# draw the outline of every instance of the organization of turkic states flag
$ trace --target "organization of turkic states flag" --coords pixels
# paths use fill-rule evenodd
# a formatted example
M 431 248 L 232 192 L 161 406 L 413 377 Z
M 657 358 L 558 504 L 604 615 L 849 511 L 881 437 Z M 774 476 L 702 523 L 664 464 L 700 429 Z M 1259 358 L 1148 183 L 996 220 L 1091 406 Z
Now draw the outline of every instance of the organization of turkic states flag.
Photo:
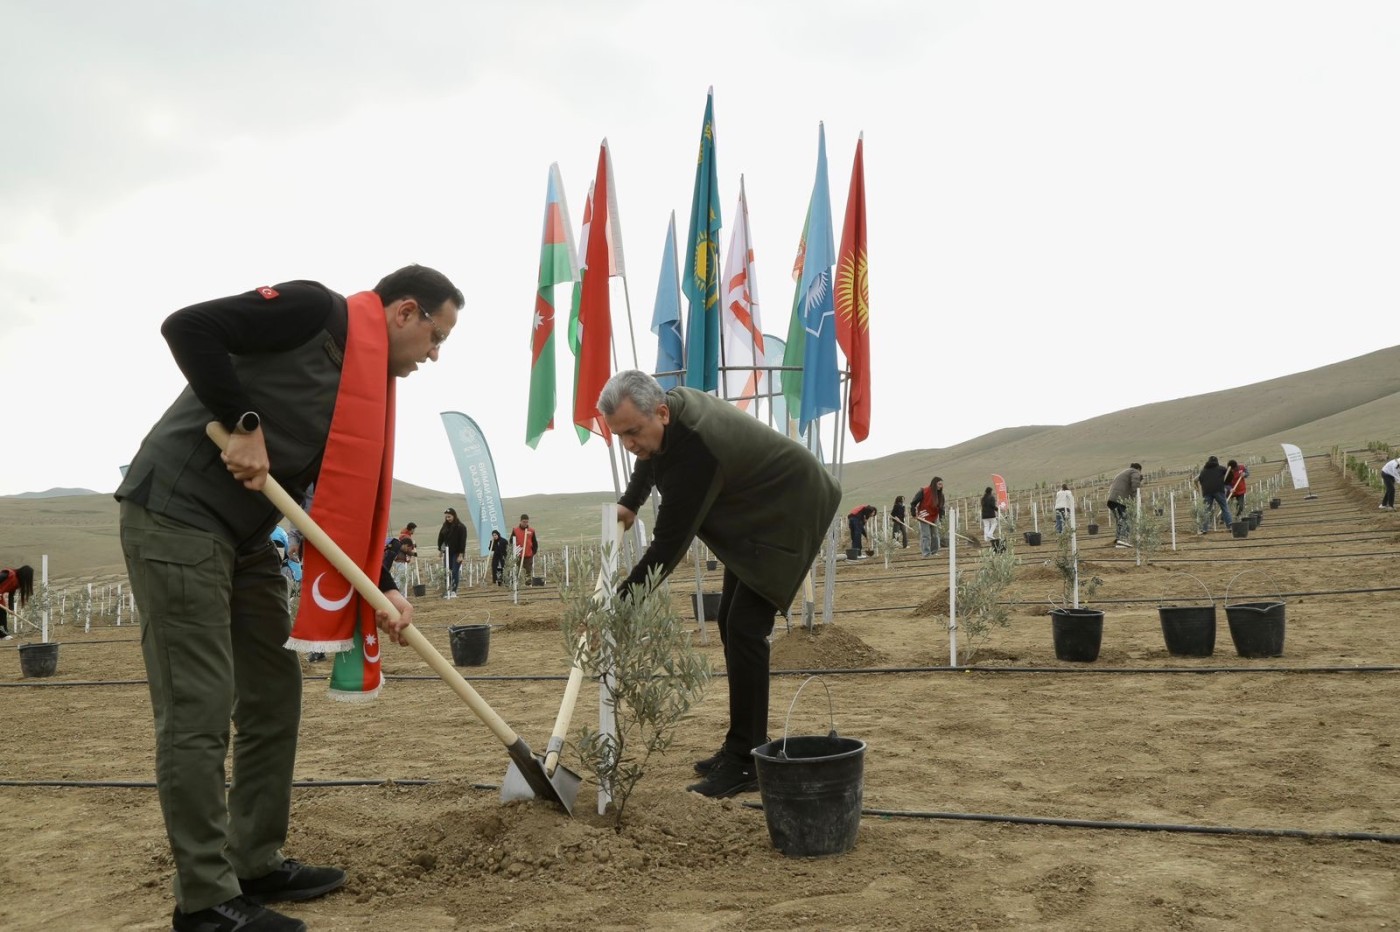
M 580 300 L 578 315 L 580 344 L 577 358 L 573 420 L 576 426 L 598 434 L 611 445 L 611 434 L 597 407 L 598 396 L 611 374 L 610 355 L 612 335 L 609 284 L 609 236 L 598 234 L 607 228 L 610 205 L 607 143 L 605 139 L 600 147 L 593 197 L 593 212 L 583 266 Z
M 799 432 L 805 433 L 809 424 L 820 416 L 840 410 L 839 379 L 836 359 L 835 316 L 832 282 L 832 269 L 835 259 L 824 130 L 824 125 L 819 124 L 819 147 L 816 176 L 809 206 L 807 232 L 800 287 L 803 303 L 802 309 L 804 336 L 802 399 L 799 411 Z
M 856 148 L 837 264 L 835 287 L 837 318 L 837 340 L 847 359 L 849 374 L 848 424 L 851 435 L 857 443 L 866 439 L 869 433 L 871 405 L 871 377 L 869 355 L 869 304 L 867 270 L 865 201 L 862 134 Z
M 543 225 L 535 307 L 532 325 L 530 383 L 525 442 L 534 449 L 546 430 L 553 429 L 557 396 L 555 374 L 555 319 L 554 292 L 556 284 L 578 279 L 577 261 L 562 180 L 557 162 L 550 166 Z
M 440 414 L 459 471 L 466 501 L 466 513 L 472 520 L 479 543 L 479 555 L 486 556 L 489 552 L 490 534 L 492 530 L 504 532 L 510 525 L 506 522 L 494 464 L 488 445 L 481 430 L 473 419 L 460 412 L 447 411 Z
M 676 253 L 675 214 L 672 210 L 664 249 L 650 330 L 657 336 L 658 343 L 655 369 L 656 377 L 664 391 L 677 387 L 680 381 L 678 373 L 683 367 L 683 350 L 680 319 L 680 293 Z
M 762 374 L 758 368 L 746 368 L 764 364 L 764 350 L 752 244 L 749 228 L 748 211 L 744 182 L 741 174 L 736 227 L 730 241 L 724 276 L 724 298 L 721 311 L 725 368 L 725 398 L 736 399 L 736 406 L 746 411 L 762 383 Z
M 783 395 L 790 411 L 799 411 L 801 406 L 803 375 L 802 369 L 806 342 L 801 309 L 803 305 L 802 272 L 811 217 L 811 210 L 809 204 L 792 270 L 794 290 L 784 355 L 782 362 L 781 385 Z
M 687 269 L 681 283 L 688 302 L 685 354 L 686 370 L 685 385 L 708 392 L 718 389 L 719 343 L 719 233 L 722 224 L 718 192 L 713 105 L 713 89 L 708 93 L 698 155 L 686 252 Z

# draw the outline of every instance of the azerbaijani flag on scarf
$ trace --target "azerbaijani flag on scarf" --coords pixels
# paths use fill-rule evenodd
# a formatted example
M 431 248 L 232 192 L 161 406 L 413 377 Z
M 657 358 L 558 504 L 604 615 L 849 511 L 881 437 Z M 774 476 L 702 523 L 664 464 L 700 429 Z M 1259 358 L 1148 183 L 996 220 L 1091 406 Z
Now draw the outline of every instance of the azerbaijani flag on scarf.
M 558 163 L 550 165 L 543 227 L 536 299 L 532 325 L 530 385 L 526 432 L 526 442 L 532 449 L 536 447 L 544 432 L 554 427 L 554 415 L 557 399 L 555 372 L 555 325 L 554 286 L 561 282 L 577 280 L 578 270 L 566 200 Z

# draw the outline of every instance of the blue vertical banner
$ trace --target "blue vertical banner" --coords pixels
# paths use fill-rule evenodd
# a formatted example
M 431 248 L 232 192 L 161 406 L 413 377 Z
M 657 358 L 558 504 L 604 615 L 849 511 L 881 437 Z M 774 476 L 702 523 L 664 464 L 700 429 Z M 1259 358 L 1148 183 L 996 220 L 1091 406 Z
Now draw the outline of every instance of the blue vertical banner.
M 487 443 L 479 427 L 473 419 L 459 412 L 449 411 L 440 413 L 459 470 L 467 505 L 465 511 L 474 524 L 479 544 L 479 555 L 488 556 L 490 534 L 493 529 L 505 533 L 507 527 L 493 460 Z

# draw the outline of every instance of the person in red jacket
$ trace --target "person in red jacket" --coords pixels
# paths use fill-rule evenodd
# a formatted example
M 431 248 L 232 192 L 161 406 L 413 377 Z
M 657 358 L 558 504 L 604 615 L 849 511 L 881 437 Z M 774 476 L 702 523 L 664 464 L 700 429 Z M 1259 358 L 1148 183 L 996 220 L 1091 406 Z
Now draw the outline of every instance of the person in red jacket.
M 1238 516 L 1244 513 L 1244 500 L 1247 490 L 1247 483 L 1248 471 L 1246 466 L 1238 464 L 1234 459 L 1228 460 L 1225 482 L 1227 492 L 1235 506 L 1232 513 Z
M 523 585 L 529 585 L 533 575 L 533 562 L 539 547 L 537 532 L 531 528 L 528 514 L 522 514 L 518 525 L 511 529 L 510 536 L 512 551 L 519 562 Z
M 0 598 L 3 598 L 11 611 L 15 609 L 17 596 L 21 609 L 33 595 L 33 568 L 27 564 L 16 568 L 8 568 L 0 569 Z M 0 611 L 0 640 L 11 640 L 8 626 L 9 612 Z
M 911 508 L 919 527 L 921 555 L 926 558 L 938 553 L 941 545 L 936 525 L 944 512 L 946 505 L 942 477 L 934 476 L 929 485 L 919 490 L 912 499 Z
M 862 541 L 865 534 L 866 522 L 877 514 L 877 510 L 873 505 L 866 504 L 855 507 L 848 515 L 848 524 L 851 536 L 851 549 L 858 551 L 862 551 Z

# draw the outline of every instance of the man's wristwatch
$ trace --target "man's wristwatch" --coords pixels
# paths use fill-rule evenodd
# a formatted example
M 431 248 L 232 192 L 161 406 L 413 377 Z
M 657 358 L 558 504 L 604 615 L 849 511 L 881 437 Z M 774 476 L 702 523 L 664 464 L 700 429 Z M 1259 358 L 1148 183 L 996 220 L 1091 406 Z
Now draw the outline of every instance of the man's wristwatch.
M 260 426 L 260 417 L 255 411 L 247 411 L 238 417 L 235 423 L 234 428 L 234 432 L 247 434 L 256 431 Z

